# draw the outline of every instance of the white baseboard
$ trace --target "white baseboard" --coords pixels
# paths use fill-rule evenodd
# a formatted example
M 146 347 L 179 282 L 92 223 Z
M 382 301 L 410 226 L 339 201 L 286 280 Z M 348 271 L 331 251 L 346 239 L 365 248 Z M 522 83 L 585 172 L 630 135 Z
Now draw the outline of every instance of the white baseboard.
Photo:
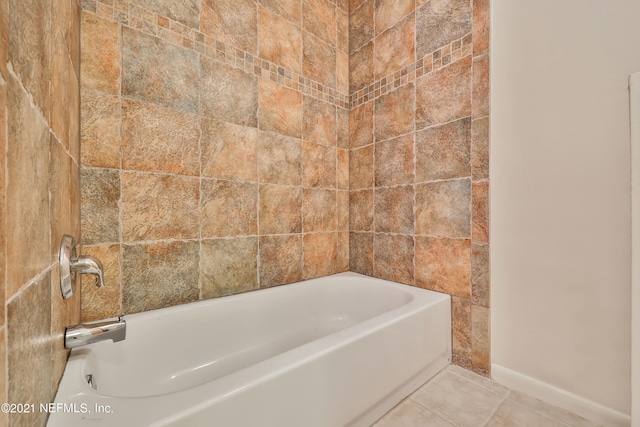
M 496 364 L 491 364 L 491 376 L 493 380 L 514 390 L 525 393 L 533 397 L 556 406 L 567 410 L 594 422 L 601 424 L 608 427 L 629 427 L 631 423 L 630 415 L 625 414 L 603 405 L 541 381 L 514 371 Z

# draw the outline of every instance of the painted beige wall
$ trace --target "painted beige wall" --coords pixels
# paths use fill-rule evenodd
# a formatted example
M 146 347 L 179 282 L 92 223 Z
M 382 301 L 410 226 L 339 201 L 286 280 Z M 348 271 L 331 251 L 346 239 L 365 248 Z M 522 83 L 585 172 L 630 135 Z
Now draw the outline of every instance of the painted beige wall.
M 628 98 L 627 87 L 629 74 L 640 69 L 640 3 L 636 0 L 595 1 L 575 0 L 556 1 L 494 0 L 492 4 L 492 104 L 491 173 L 492 363 L 536 379 L 624 413 L 630 413 L 630 187 Z

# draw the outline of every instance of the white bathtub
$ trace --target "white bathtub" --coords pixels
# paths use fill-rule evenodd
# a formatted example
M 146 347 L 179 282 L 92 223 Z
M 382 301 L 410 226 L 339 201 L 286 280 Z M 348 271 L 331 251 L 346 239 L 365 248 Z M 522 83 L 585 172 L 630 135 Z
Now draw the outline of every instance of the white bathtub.
M 351 273 L 343 273 L 289 285 L 126 316 L 127 340 L 117 343 L 103 342 L 72 350 L 47 426 L 166 426 L 297 427 L 368 426 L 449 363 L 451 358 L 450 296 Z M 90 373 L 97 388 L 93 390 L 85 379 Z

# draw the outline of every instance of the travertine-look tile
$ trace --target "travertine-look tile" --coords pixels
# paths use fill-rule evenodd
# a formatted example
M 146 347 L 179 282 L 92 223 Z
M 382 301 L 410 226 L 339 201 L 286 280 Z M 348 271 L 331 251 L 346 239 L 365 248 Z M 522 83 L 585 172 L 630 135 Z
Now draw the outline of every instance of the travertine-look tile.
M 206 117 L 222 121 L 234 123 L 240 125 L 257 127 L 258 97 L 258 78 L 254 75 L 218 62 L 204 56 L 200 58 L 201 69 L 200 105 L 202 114 Z
M 268 8 L 272 11 L 280 15 L 298 26 L 301 26 L 301 0 L 260 0 L 259 4 Z
M 302 146 L 302 170 L 303 176 L 302 183 L 304 186 L 319 187 L 327 187 L 336 188 L 336 165 L 338 158 L 335 148 L 303 141 Z M 338 150 L 347 153 L 347 162 L 348 160 L 348 150 Z M 348 180 L 348 174 L 346 179 Z
M 318 233 L 314 234 L 308 234 L 303 237 L 304 259 L 303 278 L 307 279 L 329 275 L 334 273 L 337 269 L 337 233 Z
M 300 281 L 303 276 L 303 269 L 302 265 L 303 261 L 302 235 L 290 235 L 288 236 L 261 236 L 259 252 L 260 260 L 260 287 L 262 288 Z
M 82 244 L 91 244 L 120 241 L 119 229 L 120 176 L 118 170 L 81 168 L 81 175 L 82 184 L 81 189 L 81 212 Z
M 337 36 L 336 48 L 342 52 L 348 55 L 349 53 L 349 14 L 347 10 L 338 7 L 336 10 L 336 14 Z
M 5 220 L 7 211 L 6 184 L 7 174 L 0 174 L 0 188 L 4 189 L 0 193 L 0 233 L 0 270 L 0 276 L 6 280 L 0 280 L 0 295 L 5 295 L 7 287 L 6 278 L 6 272 L 7 268 L 6 261 L 6 235 Z M 5 108 L 0 108 L 0 129 L 5 129 L 5 132 L 0 132 L 0 164 L 2 168 L 6 168 L 7 138 L 8 136 L 6 131 L 7 127 L 7 86 L 4 80 L 0 84 L 0 106 L 5 106 Z M 7 33 L 7 27 L 0 27 L 0 41 L 5 51 L 0 50 L 0 61 L 4 56 L 6 60 L 6 47 L 8 43 L 6 39 Z M 1 25 L 9 18 L 1 15 L 8 9 L 8 2 L 5 0 L 0 0 L 0 25 Z M 0 325 L 5 325 L 5 296 L 0 299 Z M 0 398 L 4 397 L 6 401 L 6 382 L 6 378 L 2 376 L 0 370 Z M 0 353 L 4 352 L 5 345 L 5 341 L 0 341 Z M 0 80 L 5 72 L 2 68 L 3 64 L 0 64 Z M 5 364 L 1 359 L 0 361 L 0 369 Z M 2 422 L 2 417 L 0 417 L 0 422 Z
M 200 205 L 201 237 L 206 238 L 226 236 L 249 235 L 257 234 L 258 228 L 258 184 L 234 181 L 224 181 L 203 179 L 201 183 L 201 200 Z
M 51 26 L 51 50 L 50 69 L 49 92 L 49 125 L 54 134 L 58 136 L 64 146 L 69 148 L 70 107 L 72 103 L 70 96 L 71 81 L 72 75 L 75 77 L 72 64 L 69 56 L 59 23 L 54 21 Z
M 120 168 L 121 139 L 120 134 L 120 100 L 118 96 L 113 96 L 97 90 L 82 88 L 81 93 L 81 159 L 84 166 L 115 168 Z
M 416 284 L 421 287 L 467 298 L 471 297 L 470 267 L 471 259 L 471 242 L 467 239 L 454 239 L 425 237 L 417 236 L 416 241 Z
M 471 279 L 473 304 L 478 306 L 489 307 L 490 303 L 490 270 L 489 245 L 472 243 L 471 266 Z
M 331 146 L 336 146 L 336 107 L 329 103 L 321 101 L 309 96 L 303 96 L 303 140 Z
M 258 289 L 258 268 L 257 264 L 258 250 L 258 237 L 246 238 L 203 240 L 201 244 L 200 263 L 200 270 L 202 287 L 201 298 L 204 299 L 218 297 Z
M 491 363 L 490 356 L 490 341 L 489 328 L 490 316 L 489 309 L 486 307 L 477 306 L 473 305 L 471 311 L 471 336 L 472 362 L 474 366 L 483 370 L 489 372 Z
M 130 3 L 140 6 L 157 13 L 172 20 L 177 21 L 189 27 L 197 29 L 199 24 L 198 19 L 200 15 L 201 5 L 201 0 L 130 0 Z
M 350 148 L 356 148 L 373 143 L 373 100 L 357 107 L 350 111 L 349 118 L 349 134 Z
M 471 211 L 470 207 L 471 189 L 471 183 L 469 179 L 459 179 L 455 180 L 441 181 L 416 185 L 416 233 L 439 236 L 460 237 L 471 237 Z
M 67 1 L 59 0 L 54 0 L 51 6 L 52 22 L 58 22 L 62 31 L 62 35 L 65 42 L 67 51 L 71 61 L 74 74 L 79 78 L 80 46 L 80 18 L 81 8 L 78 0 Z
M 122 177 L 122 241 L 129 241 L 163 239 L 181 239 L 198 237 L 200 228 L 198 210 L 198 205 L 200 197 L 200 180 L 196 178 L 167 175 L 130 172 L 123 172 Z
M 235 179 L 253 181 L 257 181 L 258 177 L 257 166 L 258 141 L 259 131 L 255 128 L 201 118 L 201 155 L 202 159 L 201 172 L 202 177 L 229 179 Z
M 349 216 L 350 225 L 348 230 L 352 231 L 373 231 L 374 196 L 374 189 L 370 190 L 354 191 L 350 191 Z
M 440 48 L 451 42 L 464 36 L 472 30 L 472 17 L 471 2 L 468 0 L 442 0 L 440 1 L 428 1 L 423 5 L 417 9 L 416 24 L 418 29 L 416 37 L 417 41 L 417 57 L 419 58 Z
M 301 140 L 270 132 L 260 132 L 258 146 L 258 167 L 259 179 L 261 183 L 285 184 L 290 185 L 300 185 L 302 181 L 302 145 Z
M 414 241 L 412 236 L 390 235 L 386 234 L 376 233 L 374 236 L 374 255 L 375 259 L 374 268 L 374 276 L 400 283 L 410 284 L 414 284 Z
M 473 34 L 473 55 L 476 56 L 488 51 L 490 38 L 490 0 L 473 0 L 473 18 L 472 22 Z
M 338 224 L 337 226 L 339 231 L 349 231 L 349 191 L 338 191 L 337 200 L 337 210 Z
M 168 243 L 161 242 L 149 244 L 129 245 L 123 245 L 122 266 L 122 307 L 124 313 L 133 313 L 186 303 L 198 300 L 199 296 L 199 243 L 195 241 L 175 241 Z
M 492 418 L 486 425 L 490 427 L 524 426 L 547 427 L 565 427 L 566 425 L 550 418 L 546 417 L 541 414 L 530 409 L 523 405 L 507 399 L 500 406 Z
M 433 412 L 445 418 L 457 426 L 476 427 L 489 418 L 504 398 L 467 380 L 445 370 L 439 374 L 416 392 L 411 398 Z
M 301 216 L 302 204 L 302 189 L 275 185 L 260 185 L 260 191 L 259 222 L 259 232 L 261 235 L 266 234 L 277 234 L 300 233 L 302 230 L 302 220 Z
M 352 54 L 364 45 L 370 42 L 374 36 L 374 0 L 367 0 L 363 2 L 362 6 L 355 10 L 351 8 L 351 12 L 349 22 L 349 41 L 350 47 L 348 52 Z
M 8 304 L 6 333 L 7 345 L 7 370 L 8 396 L 11 401 L 38 404 L 52 401 L 51 386 L 52 361 L 51 356 L 51 273 L 46 273 L 25 289 Z M 9 415 L 9 425 L 29 425 L 40 426 L 45 424 L 47 417 L 47 413 L 36 411 L 26 414 L 15 413 Z
M 472 126 L 471 164 L 471 172 L 473 180 L 488 179 L 489 177 L 489 116 L 473 121 Z
M 349 271 L 349 264 L 350 240 L 348 231 L 338 232 L 337 243 L 337 248 L 336 273 Z
M 337 145 L 339 148 L 348 149 L 349 147 L 349 131 L 350 133 L 349 124 L 349 109 L 337 107 Z
M 334 47 L 306 32 L 303 35 L 303 63 L 302 74 L 311 79 L 331 88 L 336 88 L 336 51 Z
M 489 183 L 485 181 L 473 183 L 472 190 L 472 239 L 474 242 L 489 243 Z
M 256 5 L 254 0 L 201 0 L 200 31 L 203 33 L 214 37 L 222 42 L 231 44 L 242 50 L 246 51 L 252 54 L 256 54 L 257 50 L 257 12 Z
M 377 36 L 375 40 L 374 71 L 375 81 L 391 74 L 405 66 L 415 61 L 415 14 L 412 13 L 401 21 L 383 33 Z
M 337 226 L 337 193 L 335 190 L 321 189 L 305 189 L 303 191 L 302 215 L 303 219 L 303 232 L 335 231 Z
M 411 399 L 407 399 L 394 408 L 371 427 L 414 427 L 418 426 L 425 427 L 455 427 L 455 426 Z
M 97 89 L 110 94 L 118 95 L 120 91 L 121 57 L 119 46 L 120 41 L 118 24 L 111 21 L 86 12 L 82 12 L 81 33 L 81 61 L 82 65 L 81 84 L 83 88 Z
M 120 306 L 121 284 L 120 271 L 121 269 L 119 257 L 120 253 L 120 245 L 113 245 L 84 246 L 82 251 L 84 255 L 89 255 L 94 256 L 100 260 L 104 269 L 104 288 L 99 288 L 95 286 L 95 281 L 93 277 L 84 275 L 82 276 L 82 321 L 85 322 L 103 319 L 123 313 Z
M 416 129 L 422 129 L 428 126 L 444 123 L 471 115 L 471 57 L 468 56 L 452 64 L 416 80 Z
M 43 110 L 45 117 L 48 117 L 49 105 L 50 57 L 51 30 L 50 19 L 50 2 L 26 2 L 22 0 L 9 0 L 8 15 L 9 24 L 8 31 L 8 60 L 26 89 L 33 97 L 34 103 Z
M 302 135 L 302 94 L 298 92 L 268 80 L 260 79 L 259 86 L 259 103 L 260 107 L 258 115 L 260 124 L 260 129 L 285 134 L 285 135 L 300 138 Z
M 398 138 L 384 142 L 377 143 L 375 147 L 375 187 L 414 183 L 414 138 L 412 133 Z
M 6 171 L 6 212 L 4 233 L 6 241 L 6 267 L 7 279 L 6 298 L 10 298 L 23 284 L 46 268 L 50 263 L 49 179 L 49 154 L 50 134 L 38 111 L 31 105 L 30 100 L 14 79 L 10 77 L 7 88 L 7 106 L 10 113 L 7 120 L 7 132 Z
M 374 43 L 370 42 L 349 56 L 349 69 L 350 93 L 353 93 L 368 86 L 369 84 L 373 83 L 374 77 Z
M 471 119 L 469 117 L 442 125 L 429 128 L 416 133 L 416 181 L 419 182 L 466 177 L 470 176 L 471 142 Z
M 199 117 L 190 113 L 174 110 L 155 105 L 124 99 L 122 103 L 122 157 L 123 169 L 163 172 L 187 175 L 200 175 L 200 149 L 199 145 L 200 135 L 200 121 Z
M 375 138 L 376 142 L 382 141 L 414 131 L 414 110 L 415 94 L 413 82 L 394 91 L 381 96 L 375 100 Z
M 73 230 L 71 228 L 70 184 L 71 164 L 69 156 L 64 148 L 52 134 L 49 145 L 49 210 L 51 243 L 50 247 L 51 261 L 58 259 L 61 239 L 64 234 L 71 234 Z
M 80 117 L 81 113 L 80 88 L 79 78 L 73 73 L 71 73 L 69 87 L 69 131 L 68 136 L 69 150 L 71 155 L 76 162 L 80 163 L 81 151 L 80 136 L 81 130 Z
M 350 190 L 356 190 L 366 188 L 372 188 L 374 183 L 374 145 L 370 145 L 365 147 L 350 151 L 349 171 L 350 183 Z
M 302 71 L 302 33 L 299 27 L 264 7 L 258 6 L 258 29 L 259 51 L 260 57 L 267 60 L 282 66 L 294 72 L 299 73 Z
M 410 184 L 405 186 L 376 188 L 374 197 L 375 201 L 375 231 L 408 234 L 414 233 L 414 188 Z
M 350 271 L 371 276 L 374 276 L 373 265 L 373 233 L 357 233 L 351 232 L 349 241 L 350 243 Z
M 336 28 L 336 15 L 334 2 L 327 0 L 302 0 L 302 15 L 303 29 L 313 34 L 331 45 L 335 47 L 337 39 Z
M 345 94 L 349 94 L 349 87 L 350 83 L 349 74 L 349 55 L 339 50 L 336 50 L 336 90 L 341 93 Z
M 194 51 L 176 46 L 166 41 L 129 28 L 125 26 L 122 30 L 122 95 L 188 112 L 199 113 L 199 87 L 193 83 L 199 81 L 200 75 L 200 63 L 198 59 L 198 54 Z M 149 64 L 154 64 L 150 69 Z
M 490 84 L 489 55 L 485 55 L 473 59 L 473 66 L 472 89 L 472 114 L 474 118 L 478 118 L 488 116 L 490 111 Z
M 348 190 L 350 181 L 349 174 L 349 151 L 345 150 L 337 149 L 337 188 L 341 190 Z
M 349 0 L 349 11 L 352 13 L 359 7 L 362 5 L 365 0 Z
M 411 0 L 375 0 L 375 34 L 379 35 L 387 29 L 393 26 L 408 14 L 414 11 L 415 7 L 415 1 Z

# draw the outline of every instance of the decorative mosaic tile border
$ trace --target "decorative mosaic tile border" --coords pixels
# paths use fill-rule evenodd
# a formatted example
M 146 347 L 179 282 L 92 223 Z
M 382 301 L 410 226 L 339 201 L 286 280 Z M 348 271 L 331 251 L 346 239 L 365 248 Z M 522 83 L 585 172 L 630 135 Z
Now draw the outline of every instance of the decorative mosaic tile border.
M 389 75 L 376 81 L 364 88 L 350 95 L 349 100 L 350 107 L 354 108 L 360 105 L 407 84 L 422 76 L 430 73 L 452 63 L 457 61 L 462 58 L 472 54 L 473 47 L 472 42 L 472 33 L 468 33 L 464 36 L 446 45 L 416 61 Z
M 209 36 L 195 29 L 123 0 L 82 0 L 82 9 L 134 29 L 157 37 L 168 42 L 220 61 L 234 67 L 278 83 L 306 95 L 311 96 L 341 108 L 349 109 L 349 96 L 306 77 L 266 60 Z

